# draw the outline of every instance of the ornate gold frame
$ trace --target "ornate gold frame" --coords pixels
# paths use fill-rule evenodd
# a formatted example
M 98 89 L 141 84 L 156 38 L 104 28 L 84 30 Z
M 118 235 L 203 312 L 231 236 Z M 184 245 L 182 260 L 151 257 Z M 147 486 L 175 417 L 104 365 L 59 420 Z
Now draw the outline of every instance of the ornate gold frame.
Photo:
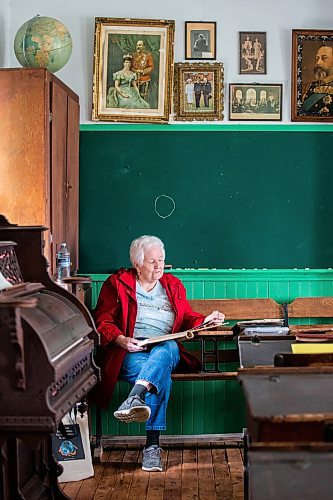
M 218 62 L 214 63 L 203 63 L 175 63 L 174 101 L 174 119 L 182 121 L 206 120 L 208 121 L 219 120 L 223 120 L 223 80 L 224 76 L 223 71 L 223 64 Z M 193 95 L 193 104 L 190 108 L 186 92 L 186 81 L 189 79 L 193 80 L 198 79 L 202 79 L 205 75 L 211 84 L 211 94 L 209 98 L 209 106 L 205 108 L 205 104 L 203 94 L 199 99 L 199 106 L 198 108 L 195 96 Z
M 163 123 L 168 122 L 171 108 L 171 103 L 173 72 L 174 38 L 175 21 L 171 20 L 158 20 L 111 18 L 105 18 L 97 17 L 95 22 L 94 62 L 93 75 L 93 99 L 92 120 L 101 121 L 148 123 Z M 124 108 L 119 101 L 107 97 L 114 89 L 113 74 L 123 68 L 123 56 L 127 54 L 133 55 L 136 51 L 136 44 L 141 39 L 145 44 L 145 50 L 150 53 L 154 61 L 154 68 L 151 74 L 149 89 L 150 95 L 146 99 L 150 108 Z

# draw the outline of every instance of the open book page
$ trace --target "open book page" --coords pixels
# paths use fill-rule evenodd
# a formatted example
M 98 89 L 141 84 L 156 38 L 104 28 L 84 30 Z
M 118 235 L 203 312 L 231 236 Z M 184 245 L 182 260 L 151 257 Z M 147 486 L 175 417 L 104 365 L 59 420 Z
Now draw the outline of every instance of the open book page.
M 241 327 L 243 326 L 245 327 L 254 325 L 259 326 L 283 326 L 284 322 L 284 320 L 279 318 L 275 319 L 269 319 L 265 318 L 267 319 L 246 320 L 237 322 L 237 325 Z
M 156 337 L 148 338 L 140 341 L 139 344 L 141 347 L 152 344 L 157 343 L 163 342 L 169 340 L 189 340 L 193 338 L 194 337 L 194 333 L 190 330 L 188 331 L 163 335 Z
M 144 339 L 139 342 L 139 344 L 141 347 L 152 344 L 157 343 L 163 342 L 169 340 L 175 340 L 182 341 L 189 340 L 193 338 L 195 333 L 200 331 L 218 327 L 223 325 L 228 324 L 220 321 L 207 321 L 209 322 L 204 322 L 197 326 L 193 328 L 186 331 L 175 333 L 168 334 L 150 338 Z

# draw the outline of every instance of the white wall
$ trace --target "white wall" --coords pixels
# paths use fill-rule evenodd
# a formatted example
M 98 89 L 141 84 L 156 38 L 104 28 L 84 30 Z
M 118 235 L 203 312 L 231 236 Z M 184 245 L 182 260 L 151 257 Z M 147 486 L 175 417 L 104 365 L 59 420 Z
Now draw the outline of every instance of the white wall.
M 228 115 L 227 99 L 228 95 L 228 84 L 238 82 L 247 83 L 259 78 L 255 75 L 239 75 L 238 46 L 238 31 L 267 31 L 267 75 L 260 76 L 259 83 L 282 83 L 284 87 L 283 112 L 283 122 L 290 123 L 291 29 L 326 29 L 333 30 L 332 0 L 158 0 L 145 0 L 141 2 L 130 0 L 124 2 L 113 0 L 0 0 L 0 23 L 5 26 L 10 21 L 9 43 L 8 48 L 9 58 L 3 55 L 3 31 L 0 24 L 0 66 L 18 67 L 13 48 L 13 42 L 16 31 L 26 21 L 37 14 L 57 18 L 67 26 L 73 38 L 73 52 L 71 58 L 65 67 L 56 74 L 79 94 L 81 107 L 81 123 L 91 122 L 94 25 L 94 17 L 133 17 L 163 19 L 174 19 L 176 23 L 175 46 L 175 61 L 184 61 L 184 21 L 217 21 L 217 61 L 223 62 L 225 77 L 225 123 Z
M 6 67 L 10 65 L 10 0 L 0 0 L 0 67 Z

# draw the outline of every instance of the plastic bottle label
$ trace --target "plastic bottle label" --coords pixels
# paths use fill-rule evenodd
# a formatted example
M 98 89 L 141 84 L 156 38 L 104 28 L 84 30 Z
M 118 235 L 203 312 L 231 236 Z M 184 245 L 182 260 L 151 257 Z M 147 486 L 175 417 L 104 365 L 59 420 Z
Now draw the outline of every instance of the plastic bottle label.
M 58 267 L 70 267 L 70 256 L 62 256 L 57 258 L 57 263 Z

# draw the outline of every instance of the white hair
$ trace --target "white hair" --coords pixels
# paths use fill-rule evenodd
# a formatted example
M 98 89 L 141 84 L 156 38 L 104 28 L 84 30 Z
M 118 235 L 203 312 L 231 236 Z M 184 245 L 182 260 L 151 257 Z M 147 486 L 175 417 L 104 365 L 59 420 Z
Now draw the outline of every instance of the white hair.
M 159 246 L 161 249 L 163 254 L 163 258 L 165 258 L 165 251 L 163 242 L 159 238 L 155 236 L 148 235 L 144 235 L 132 241 L 129 252 L 131 262 L 134 268 L 136 263 L 140 266 L 143 266 L 144 256 L 145 250 L 151 247 L 155 246 Z

